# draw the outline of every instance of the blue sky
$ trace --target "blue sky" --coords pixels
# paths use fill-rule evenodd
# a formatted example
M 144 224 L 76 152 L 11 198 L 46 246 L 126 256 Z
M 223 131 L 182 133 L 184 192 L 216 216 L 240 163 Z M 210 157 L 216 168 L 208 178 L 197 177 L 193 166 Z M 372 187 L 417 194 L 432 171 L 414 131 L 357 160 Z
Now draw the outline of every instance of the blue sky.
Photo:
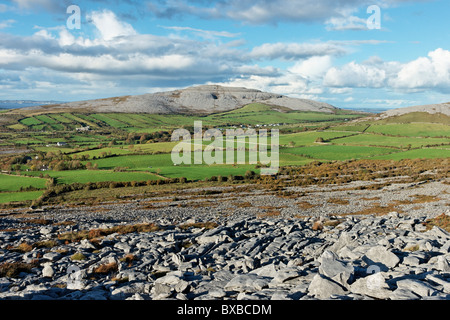
M 341 108 L 393 108 L 450 101 L 450 0 L 223 0 L 215 1 L 197 0 L 115 1 L 97 0 L 93 1 L 11 0 L 0 2 L 0 100 L 14 100 L 21 99 L 73 101 L 166 91 L 195 85 L 214 84 L 252 88 L 297 97 L 327 102 Z M 80 11 L 80 29 L 68 28 L 67 21 L 73 22 L 73 12 L 66 13 L 69 5 L 76 5 Z M 375 11 L 367 11 L 370 6 L 380 9 L 380 28 L 368 28 L 368 20 Z

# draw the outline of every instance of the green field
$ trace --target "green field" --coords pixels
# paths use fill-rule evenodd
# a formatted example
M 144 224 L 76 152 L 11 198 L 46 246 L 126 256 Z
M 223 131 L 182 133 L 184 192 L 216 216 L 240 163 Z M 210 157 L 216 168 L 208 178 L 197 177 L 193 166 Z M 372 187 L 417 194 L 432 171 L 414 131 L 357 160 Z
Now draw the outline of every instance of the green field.
M 371 156 L 386 154 L 394 152 L 395 150 L 387 148 L 356 146 L 327 145 L 326 145 L 320 145 L 322 146 L 299 147 L 292 148 L 286 149 L 281 149 L 280 152 L 284 152 L 289 153 L 296 155 L 301 155 L 309 157 L 320 160 L 342 160 L 359 159 L 373 157 Z
M 42 194 L 43 190 L 16 192 L 23 188 L 45 189 L 47 180 L 40 175 L 55 178 L 58 185 L 64 184 L 113 181 L 118 182 L 143 181 L 182 177 L 192 180 L 202 180 L 214 176 L 245 175 L 249 170 L 260 173 L 259 165 L 248 163 L 248 149 L 255 145 L 245 141 L 246 164 L 236 164 L 238 143 L 233 142 L 234 164 L 189 164 L 173 165 L 171 151 L 180 142 L 170 142 L 172 130 L 182 128 L 192 130 L 195 121 L 202 121 L 203 129 L 220 128 L 224 134 L 224 147 L 229 147 L 226 143 L 225 129 L 244 127 L 244 131 L 250 126 L 256 129 L 281 129 L 279 154 L 280 166 L 302 166 L 314 161 L 342 161 L 354 159 L 392 160 L 450 158 L 450 117 L 416 113 L 374 121 L 372 117 L 360 122 L 348 122 L 362 116 L 338 110 L 334 113 L 301 112 L 260 104 L 251 104 L 240 109 L 206 116 L 110 113 L 65 113 L 30 115 L 16 118 L 5 124 L 0 134 L 1 145 L 29 148 L 28 154 L 32 160 L 37 155 L 47 154 L 47 160 L 64 161 L 82 160 L 83 165 L 90 164 L 96 170 L 40 171 L 24 171 L 31 168 L 31 163 L 21 162 L 22 176 L 0 174 L 0 202 L 35 200 Z M 74 129 L 83 126 L 90 126 L 90 131 L 79 133 Z M 55 147 L 55 142 L 66 141 L 67 147 Z M 201 146 L 203 151 L 211 141 L 203 140 Z
M 57 179 L 58 184 L 70 184 L 78 182 L 81 183 L 110 181 L 123 182 L 139 181 L 158 180 L 162 178 L 148 172 L 114 172 L 110 170 L 70 170 L 68 171 L 47 171 L 46 174 L 53 178 Z M 32 172 L 27 172 L 27 174 L 33 175 L 37 175 L 40 173 Z
M 352 135 L 352 133 L 344 132 L 317 131 L 313 131 L 311 132 L 304 132 L 285 135 L 280 135 L 280 145 L 289 145 L 292 141 L 294 144 L 294 146 L 306 146 L 315 145 L 316 138 L 322 138 L 327 141 L 338 138 Z
M 392 124 L 386 124 L 372 125 L 368 128 L 366 132 L 380 133 L 395 136 L 420 137 L 450 137 L 450 126 L 448 125 L 437 123 L 417 123 L 399 124 L 396 123 Z
M 370 146 L 384 146 L 404 148 L 409 145 L 413 148 L 424 147 L 428 145 L 446 145 L 450 144 L 450 139 L 442 138 L 427 138 L 405 137 L 398 137 L 386 136 L 374 134 L 360 134 L 352 136 L 340 138 L 333 140 L 333 143 L 340 144 Z
M 44 179 L 28 177 L 7 175 L 5 174 L 0 174 L 0 192 L 11 191 L 19 191 L 21 187 L 25 188 L 30 186 L 37 189 L 41 189 L 45 188 L 46 180 Z
M 14 192 L 0 193 L 0 203 L 4 203 L 19 202 L 28 201 L 37 199 L 42 195 L 44 191 L 29 191 L 25 192 Z
M 395 153 L 387 155 L 373 157 L 372 159 L 379 160 L 393 160 L 414 159 L 433 159 L 446 158 L 450 158 L 450 149 L 443 149 L 425 148 L 423 149 L 418 149 Z

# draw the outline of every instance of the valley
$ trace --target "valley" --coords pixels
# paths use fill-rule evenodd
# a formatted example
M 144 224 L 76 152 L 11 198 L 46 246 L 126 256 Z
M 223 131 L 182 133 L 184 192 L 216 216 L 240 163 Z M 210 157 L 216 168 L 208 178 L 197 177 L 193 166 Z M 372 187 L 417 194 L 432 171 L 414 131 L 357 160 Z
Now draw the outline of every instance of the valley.
M 0 299 L 139 300 L 300 300 L 319 299 L 383 300 L 448 299 L 448 253 L 450 240 L 449 199 L 450 117 L 446 113 L 448 103 L 438 107 L 443 113 L 423 107 L 406 113 L 372 114 L 327 107 L 325 112 L 310 109 L 314 102 L 300 101 L 298 110 L 256 101 L 224 111 L 208 113 L 184 109 L 182 113 L 159 114 L 152 111 L 130 113 L 128 107 L 111 112 L 100 112 L 94 108 L 72 109 L 61 106 L 7 110 L 0 114 Z M 207 135 L 209 129 L 265 132 L 268 136 L 257 136 L 254 141 L 224 138 L 211 155 L 221 150 L 234 151 L 234 162 L 228 165 L 224 154 L 223 164 L 208 164 L 203 152 L 216 142 Z M 192 150 L 191 159 L 202 159 L 202 163 L 174 165 L 171 153 L 179 142 L 171 140 L 174 130 L 183 129 L 191 136 L 195 133 L 194 123 L 200 121 L 205 139 L 186 142 Z M 278 156 L 278 172 L 269 175 L 261 174 L 265 165 L 259 153 L 255 163 L 250 162 L 249 152 L 263 137 L 269 154 Z M 245 151 L 245 162 L 238 162 L 238 151 Z M 108 100 L 118 104 L 136 98 Z

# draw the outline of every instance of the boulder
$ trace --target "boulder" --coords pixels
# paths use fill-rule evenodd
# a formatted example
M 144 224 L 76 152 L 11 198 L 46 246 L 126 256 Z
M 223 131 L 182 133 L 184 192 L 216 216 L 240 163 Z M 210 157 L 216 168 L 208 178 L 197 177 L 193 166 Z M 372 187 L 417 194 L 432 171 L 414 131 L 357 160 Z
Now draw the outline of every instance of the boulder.
M 354 273 L 354 269 L 352 265 L 343 261 L 338 259 L 337 255 L 333 251 L 326 250 L 320 258 L 321 262 L 319 269 L 319 273 L 329 278 L 338 279 L 341 285 L 346 285 L 352 278 Z
M 382 273 L 379 272 L 372 274 L 362 278 L 357 279 L 354 283 L 351 284 L 350 288 L 351 292 L 359 294 L 378 299 L 388 299 L 392 293 L 389 289 L 389 287 L 386 282 Z
M 225 285 L 225 290 L 229 291 L 246 292 L 254 292 L 259 291 L 267 287 L 269 283 L 269 278 L 260 277 L 255 274 L 242 274 L 244 275 L 239 275 L 235 277 Z
M 363 258 L 367 264 L 372 265 L 376 265 L 380 267 L 382 271 L 386 271 L 390 268 L 394 268 L 399 264 L 400 260 L 393 252 L 389 250 L 382 246 L 375 246 L 368 250 Z
M 348 292 L 339 284 L 325 277 L 320 274 L 316 274 L 312 280 L 308 288 L 308 293 L 320 299 L 330 299 L 331 296 L 336 295 L 344 295 Z

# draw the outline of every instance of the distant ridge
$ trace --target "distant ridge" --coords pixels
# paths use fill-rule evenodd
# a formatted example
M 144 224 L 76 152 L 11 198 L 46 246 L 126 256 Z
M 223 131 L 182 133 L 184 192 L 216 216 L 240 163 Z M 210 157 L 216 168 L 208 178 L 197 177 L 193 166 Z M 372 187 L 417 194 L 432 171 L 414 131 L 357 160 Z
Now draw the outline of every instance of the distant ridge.
M 48 105 L 61 104 L 66 102 L 58 101 L 45 101 L 25 100 L 0 100 L 0 109 L 13 109 L 30 107 L 37 106 Z
M 425 112 L 431 114 L 442 114 L 450 117 L 450 102 L 448 103 L 438 104 L 434 104 L 415 106 L 408 107 L 389 110 L 384 112 L 379 115 L 380 118 L 384 118 L 403 115 L 408 113 L 421 112 Z
M 75 111 L 98 112 L 140 113 L 157 114 L 210 114 L 230 111 L 241 108 L 252 103 L 263 103 L 272 106 L 283 108 L 283 110 L 310 111 L 329 113 L 335 113 L 337 108 L 329 104 L 312 100 L 292 98 L 282 95 L 264 92 L 257 90 L 238 87 L 227 87 L 216 85 L 203 85 L 179 90 L 132 96 L 125 96 L 102 99 L 73 102 L 20 109 L 23 110 L 33 110 L 37 112 L 60 112 L 69 109 Z

